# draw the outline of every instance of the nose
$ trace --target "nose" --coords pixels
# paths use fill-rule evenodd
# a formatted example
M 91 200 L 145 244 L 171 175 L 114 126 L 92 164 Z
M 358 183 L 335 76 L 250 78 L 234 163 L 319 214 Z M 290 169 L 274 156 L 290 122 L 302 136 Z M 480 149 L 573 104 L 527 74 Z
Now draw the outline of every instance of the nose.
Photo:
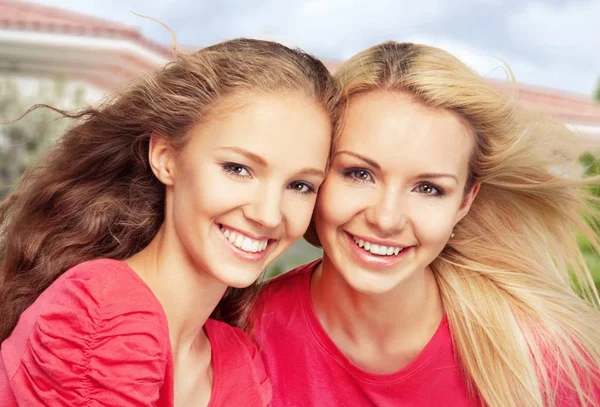
M 282 191 L 278 188 L 271 188 L 265 187 L 257 190 L 253 199 L 244 208 L 244 215 L 247 219 L 265 229 L 272 229 L 278 226 L 282 221 L 282 202 L 283 196 Z
M 408 213 L 406 205 L 400 191 L 394 188 L 382 189 L 375 202 L 365 210 L 367 222 L 371 224 L 375 230 L 379 231 L 383 236 L 390 236 L 399 233 L 406 227 L 408 220 Z

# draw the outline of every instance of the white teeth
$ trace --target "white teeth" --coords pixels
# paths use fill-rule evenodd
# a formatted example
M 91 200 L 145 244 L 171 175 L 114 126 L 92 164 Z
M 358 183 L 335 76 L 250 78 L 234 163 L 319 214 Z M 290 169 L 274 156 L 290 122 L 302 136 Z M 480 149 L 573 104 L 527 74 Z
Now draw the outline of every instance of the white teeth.
M 251 251 L 251 249 L 253 241 L 250 239 L 246 237 L 243 241 L 243 243 L 241 247 L 244 251 Z
M 398 255 L 404 248 L 389 246 L 391 247 L 380 245 L 374 244 L 364 240 L 353 237 L 354 242 L 360 247 L 369 252 L 373 254 L 390 256 L 391 255 Z
M 245 236 L 240 233 L 237 233 L 227 229 L 221 225 L 220 228 L 221 231 L 225 237 L 230 243 L 244 251 L 249 252 L 260 252 L 266 249 L 268 245 L 268 239 L 264 240 L 256 240 Z
M 241 234 L 239 235 L 238 235 L 234 243 L 234 245 L 240 248 L 241 248 L 243 243 L 244 238 Z
M 229 242 L 233 244 L 236 240 L 236 239 L 237 236 L 235 232 L 230 232 L 230 234 L 228 238 Z

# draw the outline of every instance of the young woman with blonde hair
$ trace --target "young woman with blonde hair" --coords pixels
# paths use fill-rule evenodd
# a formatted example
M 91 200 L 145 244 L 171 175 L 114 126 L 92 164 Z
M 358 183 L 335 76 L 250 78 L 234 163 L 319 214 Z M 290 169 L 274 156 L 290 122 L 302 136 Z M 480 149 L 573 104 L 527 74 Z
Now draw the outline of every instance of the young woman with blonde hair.
M 339 95 L 334 80 L 320 61 L 298 50 L 268 41 L 238 39 L 211 46 L 192 54 L 177 54 L 175 61 L 136 82 L 98 107 L 67 115 L 83 120 L 70 128 L 38 165 L 29 169 L 12 195 L 0 207 L 0 398 L 2 406 L 264 406 L 270 403 L 270 384 L 254 345 L 241 330 L 209 317 L 228 315 L 238 297 L 225 295 L 228 287 L 242 288 L 252 284 L 267 265 L 306 232 L 328 160 Z
M 363 51 L 346 62 L 335 74 L 349 103 L 341 136 L 335 143 L 330 171 L 319 192 L 310 241 L 323 247 L 324 258 L 296 269 L 268 283 L 260 295 L 251 322 L 274 388 L 273 405 L 326 406 L 599 406 L 600 318 L 597 293 L 575 238 L 578 230 L 597 247 L 597 239 L 587 220 L 597 219 L 586 186 L 599 180 L 580 179 L 572 170 L 571 150 L 577 139 L 562 125 L 520 111 L 458 59 L 437 48 L 417 44 L 388 42 Z

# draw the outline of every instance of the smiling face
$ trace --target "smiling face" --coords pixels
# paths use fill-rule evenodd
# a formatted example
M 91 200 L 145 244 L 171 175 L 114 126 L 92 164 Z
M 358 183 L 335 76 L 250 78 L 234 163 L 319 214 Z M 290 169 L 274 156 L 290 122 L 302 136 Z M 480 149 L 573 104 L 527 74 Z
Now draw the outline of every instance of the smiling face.
M 373 92 L 358 96 L 351 100 L 343 132 L 338 142 L 330 171 L 320 191 L 314 222 L 327 259 L 354 290 L 366 293 L 383 293 L 391 290 L 408 277 L 422 272 L 440 253 L 446 244 L 456 224 L 467 212 L 478 188 L 465 194 L 469 159 L 473 145 L 473 135 L 460 119 L 451 112 L 428 109 L 402 94 L 389 92 Z
M 167 186 L 165 224 L 172 225 L 173 235 L 185 257 L 196 268 L 210 274 L 218 280 L 230 286 L 246 287 L 257 279 L 261 271 L 304 233 L 310 220 L 316 199 L 316 192 L 323 180 L 330 146 L 331 123 L 325 112 L 314 101 L 299 93 L 278 95 L 257 95 L 245 96 L 242 106 L 198 125 L 190 131 L 188 142 L 181 152 L 174 154 L 167 145 L 159 140 L 152 141 L 151 160 L 158 176 Z

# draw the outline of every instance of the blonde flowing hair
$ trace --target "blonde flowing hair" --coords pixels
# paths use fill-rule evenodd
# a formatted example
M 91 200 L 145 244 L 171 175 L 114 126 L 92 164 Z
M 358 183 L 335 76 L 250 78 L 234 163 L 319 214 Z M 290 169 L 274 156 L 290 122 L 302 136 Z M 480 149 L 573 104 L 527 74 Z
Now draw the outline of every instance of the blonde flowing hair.
M 592 387 L 598 385 L 598 369 L 600 365 L 600 326 L 599 299 L 589 271 L 577 243 L 576 230 L 583 234 L 597 250 L 599 240 L 589 221 L 597 218 L 588 186 L 598 179 L 583 179 L 573 171 L 576 156 L 572 147 L 582 143 L 566 127 L 549 119 L 520 111 L 513 102 L 495 90 L 480 76 L 447 52 L 430 46 L 390 42 L 367 49 L 348 61 L 334 74 L 349 100 L 361 93 L 383 90 L 408 94 L 427 107 L 452 111 L 469 124 L 476 140 L 471 160 L 467 190 L 477 183 L 482 187 L 469 213 L 455 228 L 454 236 L 431 266 L 437 279 L 458 356 L 475 398 L 490 406 L 560 406 L 566 395 L 581 405 L 592 405 Z

